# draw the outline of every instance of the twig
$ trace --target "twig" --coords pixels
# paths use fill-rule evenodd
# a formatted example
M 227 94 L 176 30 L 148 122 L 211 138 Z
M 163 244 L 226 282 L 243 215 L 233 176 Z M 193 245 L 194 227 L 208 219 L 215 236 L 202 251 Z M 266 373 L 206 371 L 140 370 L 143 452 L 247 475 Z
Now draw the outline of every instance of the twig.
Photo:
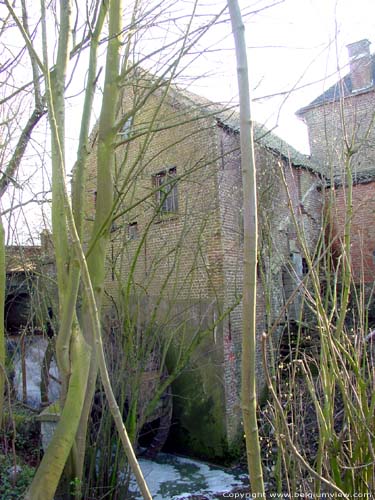
M 286 420 L 282 406 L 273 386 L 268 368 L 267 351 L 266 344 L 268 335 L 264 332 L 262 336 L 262 356 L 266 380 L 268 388 L 279 411 L 280 418 L 285 431 L 285 435 L 279 434 L 280 439 L 284 438 L 287 442 L 291 452 L 304 468 L 314 477 L 341 495 L 345 498 L 350 497 L 333 483 L 315 471 L 299 452 L 290 436 L 288 424 Z

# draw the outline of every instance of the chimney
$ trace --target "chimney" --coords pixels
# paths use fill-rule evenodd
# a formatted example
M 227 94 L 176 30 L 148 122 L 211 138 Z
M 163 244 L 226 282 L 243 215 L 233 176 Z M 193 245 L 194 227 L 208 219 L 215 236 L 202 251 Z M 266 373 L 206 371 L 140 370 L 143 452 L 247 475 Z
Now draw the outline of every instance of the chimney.
M 364 39 L 347 45 L 350 67 L 350 73 L 352 85 L 352 92 L 354 92 L 368 88 L 373 86 L 372 63 L 370 52 L 370 43 L 368 39 Z

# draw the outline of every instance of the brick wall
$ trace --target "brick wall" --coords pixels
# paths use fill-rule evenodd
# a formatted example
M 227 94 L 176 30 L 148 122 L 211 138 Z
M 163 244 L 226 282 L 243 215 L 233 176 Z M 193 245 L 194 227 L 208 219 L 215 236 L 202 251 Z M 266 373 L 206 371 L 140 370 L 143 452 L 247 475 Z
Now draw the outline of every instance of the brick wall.
M 243 255 L 242 185 L 240 165 L 239 134 L 218 125 L 214 117 L 180 101 L 174 93 L 165 97 L 156 91 L 137 112 L 133 125 L 135 135 L 152 123 L 153 133 L 128 141 L 118 149 L 115 182 L 118 191 L 127 175 L 125 194 L 120 205 L 126 213 L 118 219 L 112 229 L 108 255 L 107 294 L 117 299 L 120 285 L 131 292 L 128 298 L 132 303 L 132 312 L 137 311 L 141 321 L 147 321 L 157 311 L 155 319 L 164 329 L 177 332 L 174 338 L 175 345 L 185 336 L 185 340 L 232 308 L 242 293 Z M 261 264 L 258 279 L 257 332 L 259 339 L 266 326 L 276 319 L 284 305 L 283 271 L 290 268 L 291 240 L 296 251 L 300 251 L 290 209 L 290 204 L 312 250 L 320 229 L 321 192 L 316 189 L 316 178 L 306 169 L 293 167 L 275 151 L 256 145 L 256 152 Z M 209 455 L 224 453 L 224 449 L 207 450 L 203 441 L 212 441 L 212 429 L 225 423 L 220 439 L 234 444 L 240 432 L 241 411 L 239 402 L 242 325 L 242 303 L 224 317 L 220 326 L 211 331 L 194 357 L 188 372 L 175 383 L 175 391 L 184 391 L 194 381 L 192 392 L 180 394 L 186 403 L 179 405 L 179 425 L 194 438 L 193 451 Z M 183 176 L 178 182 L 178 212 L 155 217 L 155 175 L 174 166 L 177 176 Z M 95 152 L 91 161 L 91 171 L 87 202 L 88 225 L 94 202 L 95 184 Z M 200 424 L 202 437 L 193 415 L 202 407 L 201 414 L 209 405 L 211 422 Z M 137 100 L 130 91 L 124 95 L 121 113 L 126 113 Z M 258 341 L 257 374 L 260 388 L 264 387 L 264 378 Z M 288 186 L 289 196 L 284 185 L 283 175 Z
M 374 270 L 374 257 L 375 243 L 373 230 L 375 189 L 374 177 L 375 159 L 375 130 L 373 126 L 375 95 L 374 86 L 370 90 L 355 92 L 341 101 L 333 102 L 307 109 L 303 115 L 309 130 L 309 135 L 311 154 L 314 161 L 324 174 L 329 177 L 333 174 L 337 178 L 341 179 L 340 185 L 336 190 L 332 199 L 331 216 L 333 235 L 336 239 L 333 245 L 333 253 L 337 256 L 341 254 L 345 219 L 346 203 L 346 189 L 342 187 L 346 162 L 348 165 L 346 142 L 353 153 L 350 159 L 350 166 L 354 182 L 353 193 L 353 215 L 351 227 L 351 262 L 354 280 L 359 283 L 363 277 L 365 283 L 373 282 Z
M 181 104 L 172 93 L 166 97 L 160 92 L 154 92 L 136 113 L 133 125 L 134 140 L 129 140 L 118 148 L 115 178 L 116 189 L 125 193 L 119 208 L 125 212 L 112 227 L 111 240 L 108 251 L 108 268 L 105 293 L 116 301 L 127 301 L 125 314 L 138 315 L 140 325 L 153 320 L 171 343 L 170 366 L 171 370 L 179 354 L 199 332 L 211 327 L 223 312 L 223 256 L 218 206 L 218 192 L 216 172 L 221 167 L 220 150 L 216 141 L 216 120 L 207 113 Z M 192 355 L 190 364 L 173 386 L 176 394 L 173 436 L 182 451 L 187 451 L 213 458 L 224 455 L 226 440 L 223 373 L 223 341 L 221 325 L 206 332 L 204 339 Z M 177 183 L 178 211 L 171 213 L 157 214 L 156 176 L 172 168 L 176 169 Z M 90 178 L 87 201 L 87 219 L 92 218 L 92 211 L 95 200 L 95 154 L 90 163 Z M 128 112 L 137 100 L 133 89 L 124 95 L 121 113 Z M 194 414 L 201 414 L 199 427 Z M 142 134 L 150 127 L 154 131 L 150 134 Z M 125 291 L 120 300 L 119 287 Z M 111 315 L 109 304 L 105 312 Z
M 308 170 L 291 166 L 288 161 L 279 154 L 256 144 L 255 153 L 257 179 L 259 241 L 260 258 L 257 291 L 257 365 L 256 369 L 259 392 L 260 396 L 265 386 L 261 352 L 261 333 L 278 318 L 285 302 L 285 292 L 283 284 L 283 270 L 290 268 L 290 255 L 293 241 L 295 250 L 301 251 L 297 241 L 297 234 L 291 214 L 291 207 L 306 239 L 308 248 L 313 251 L 320 235 L 322 211 L 322 196 L 319 179 Z M 221 169 L 217 173 L 218 179 L 221 225 L 221 240 L 223 248 L 224 300 L 225 307 L 230 307 L 242 292 L 243 278 L 243 226 L 241 213 L 242 207 L 242 176 L 240 166 L 239 135 L 224 129 L 219 129 L 218 142 L 224 155 Z M 240 303 L 225 320 L 223 326 L 225 397 L 228 435 L 234 438 L 238 431 L 241 418 L 239 393 L 240 389 L 240 366 L 242 331 L 242 304 Z M 282 331 L 279 327 L 276 336 Z
M 374 194 L 375 190 L 375 181 L 364 183 L 358 183 L 353 186 L 353 214 L 351 220 L 351 263 L 354 281 L 359 285 L 362 281 L 366 284 L 370 284 L 374 282 L 375 272 L 375 223 L 375 198 Z M 341 187 L 336 188 L 333 208 L 333 236 L 337 238 L 333 246 L 333 250 L 336 255 L 341 255 L 342 243 L 344 235 L 345 216 L 347 204 L 347 189 Z
M 183 111 L 176 109 L 168 102 L 161 106 L 153 128 L 168 128 L 137 139 L 120 148 L 117 159 L 118 171 L 115 179 L 116 189 L 127 192 L 120 204 L 123 210 L 145 198 L 143 202 L 116 221 L 112 231 L 112 243 L 109 258 L 116 261 L 114 270 L 125 275 L 141 243 L 142 249 L 137 258 L 132 283 L 134 289 L 147 289 L 147 295 L 157 296 L 161 293 L 163 277 L 169 275 L 172 286 L 165 287 L 163 293 L 167 299 L 171 295 L 180 299 L 201 299 L 215 296 L 221 292 L 220 270 L 220 233 L 217 216 L 217 200 L 214 173 L 218 165 L 213 160 L 217 154 L 214 141 L 214 120 L 205 118 L 197 119 L 194 115 L 188 116 Z M 183 176 L 178 182 L 178 212 L 157 216 L 155 191 L 154 175 L 175 166 L 177 177 Z M 155 120 L 154 113 L 160 105 L 160 99 L 152 95 L 136 116 L 135 129 L 145 128 Z M 118 284 L 112 282 L 112 275 L 109 271 L 106 284 L 107 290 L 115 289 Z M 129 224 L 137 224 L 137 236 L 129 237 Z M 92 171 L 89 198 L 95 191 L 95 175 Z M 171 122 L 176 122 L 181 113 L 181 121 L 189 121 L 183 125 L 170 128 Z M 131 173 L 125 187 L 122 186 L 125 176 Z M 88 218 L 94 201 L 88 202 Z
M 374 105 L 375 89 L 366 91 L 361 92 L 345 98 L 342 103 L 339 101 L 322 105 L 308 109 L 304 112 L 303 117 L 308 127 L 311 155 L 317 166 L 325 175 L 330 176 L 331 172 L 335 175 L 342 175 L 344 170 L 346 145 L 345 140 L 356 151 L 352 159 L 353 173 L 366 171 L 374 168 L 375 129 L 372 125 L 374 113 Z

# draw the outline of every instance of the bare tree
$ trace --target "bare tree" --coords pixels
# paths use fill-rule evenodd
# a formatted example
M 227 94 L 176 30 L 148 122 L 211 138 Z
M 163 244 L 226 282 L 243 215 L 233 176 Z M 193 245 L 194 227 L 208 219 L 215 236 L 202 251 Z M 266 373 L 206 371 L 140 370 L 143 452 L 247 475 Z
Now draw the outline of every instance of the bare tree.
M 34 108 L 30 100 L 23 92 L 23 88 L 14 90 L 15 84 L 12 72 L 17 72 L 17 63 L 24 53 L 23 48 L 14 59 L 4 46 L 1 54 L 3 61 L 1 72 L 2 79 L 1 92 L 1 103 L 2 109 L 0 135 L 2 144 L 1 159 L 0 200 L 4 200 L 5 195 L 11 188 L 19 187 L 16 179 L 20 165 L 30 141 L 31 135 L 38 123 L 45 113 L 44 103 L 40 90 L 39 77 L 33 54 L 29 51 L 29 62 L 33 69 L 33 84 L 35 89 Z M 3 414 L 4 380 L 5 355 L 4 316 L 6 279 L 5 272 L 5 233 L 2 214 L 0 218 L 0 363 L 3 367 L 0 371 L 0 425 Z M 11 33 L 11 14 L 2 19 L 1 32 L 4 35 Z M 23 109 L 30 104 L 32 110 L 26 121 Z M 27 21 L 24 26 L 25 33 L 30 36 Z M 22 10 L 25 15 L 25 6 L 22 2 Z M 13 137 L 18 137 L 17 141 Z
M 250 110 L 250 103 L 248 70 L 244 27 L 239 6 L 236 0 L 229 0 L 228 5 L 230 13 L 236 51 L 240 108 L 240 127 L 241 161 L 243 188 L 244 249 L 243 262 L 243 314 L 242 351 L 242 382 L 241 397 L 249 474 L 253 494 L 265 497 L 257 422 L 256 362 L 256 298 L 257 276 L 257 239 L 258 235 L 257 218 L 256 173 L 254 150 L 253 127 Z
M 163 10 L 159 4 L 148 7 L 135 2 L 129 23 L 125 26 L 121 2 L 115 0 L 109 3 L 93 2 L 86 13 L 74 8 L 69 0 L 64 0 L 59 3 L 59 12 L 53 12 L 53 17 L 43 1 L 39 11 L 32 14 L 37 18 L 32 37 L 28 25 L 28 10 L 23 2 L 21 12 L 16 12 L 10 3 L 6 1 L 9 14 L 18 28 L 31 59 L 34 78 L 33 84 L 36 101 L 41 102 L 43 91 L 48 111 L 48 121 L 51 138 L 52 180 L 52 223 L 57 275 L 59 302 L 58 308 L 59 330 L 56 343 L 56 356 L 62 384 L 61 414 L 56 431 L 44 456 L 26 498 L 53 498 L 65 466 L 70 478 L 82 480 L 86 442 L 87 424 L 99 369 L 109 406 L 130 463 L 145 498 L 151 498 L 136 460 L 122 420 L 122 415 L 114 398 L 105 361 L 101 332 L 100 314 L 103 298 L 107 247 L 118 201 L 112 197 L 118 132 L 124 124 L 124 119 L 116 120 L 121 84 L 137 70 L 140 63 L 160 57 L 162 70 L 155 87 L 149 90 L 149 95 L 160 86 L 168 88 L 177 71 L 178 64 L 218 17 L 213 15 L 204 25 L 192 26 L 197 3 L 186 16 L 184 32 L 178 30 L 174 40 L 165 42 L 162 48 L 134 61 L 130 58 L 139 34 L 154 27 L 156 18 Z M 83 57 L 85 47 L 89 47 L 88 67 L 77 159 L 74 171 L 71 203 L 66 182 L 67 167 L 66 112 L 66 90 L 78 65 L 74 66 L 71 75 L 69 61 Z M 97 185 L 95 219 L 90 237 L 83 232 L 87 159 L 90 148 L 89 131 L 95 90 L 100 77 L 98 47 L 107 43 L 101 110 L 98 123 L 95 161 Z M 76 308 L 80 284 L 82 285 L 83 305 L 81 318 L 77 317 Z M 42 56 L 38 51 L 35 32 L 42 39 Z M 89 239 L 87 255 L 83 252 L 83 242 Z M 52 47 L 56 41 L 56 57 L 52 59 Z M 152 133 L 153 121 L 145 137 Z M 54 29 L 58 35 L 54 41 Z

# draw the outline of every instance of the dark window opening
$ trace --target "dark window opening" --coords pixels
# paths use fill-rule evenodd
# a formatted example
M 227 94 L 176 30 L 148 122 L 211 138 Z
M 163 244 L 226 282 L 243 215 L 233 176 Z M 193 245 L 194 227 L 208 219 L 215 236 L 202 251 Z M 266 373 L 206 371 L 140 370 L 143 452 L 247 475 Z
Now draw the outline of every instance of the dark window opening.
M 157 206 L 161 214 L 173 213 L 177 213 L 178 209 L 178 194 L 176 178 L 177 173 L 175 167 L 170 168 L 170 169 L 160 172 L 154 176 L 154 184 L 158 189 L 156 193 L 156 198 Z
M 5 301 L 4 312 L 5 327 L 8 333 L 18 333 L 31 322 L 31 299 L 29 293 L 23 292 L 14 294 L 8 294 Z
M 308 274 L 308 270 L 309 271 L 307 262 L 305 258 L 302 258 L 302 276 L 304 276 Z

